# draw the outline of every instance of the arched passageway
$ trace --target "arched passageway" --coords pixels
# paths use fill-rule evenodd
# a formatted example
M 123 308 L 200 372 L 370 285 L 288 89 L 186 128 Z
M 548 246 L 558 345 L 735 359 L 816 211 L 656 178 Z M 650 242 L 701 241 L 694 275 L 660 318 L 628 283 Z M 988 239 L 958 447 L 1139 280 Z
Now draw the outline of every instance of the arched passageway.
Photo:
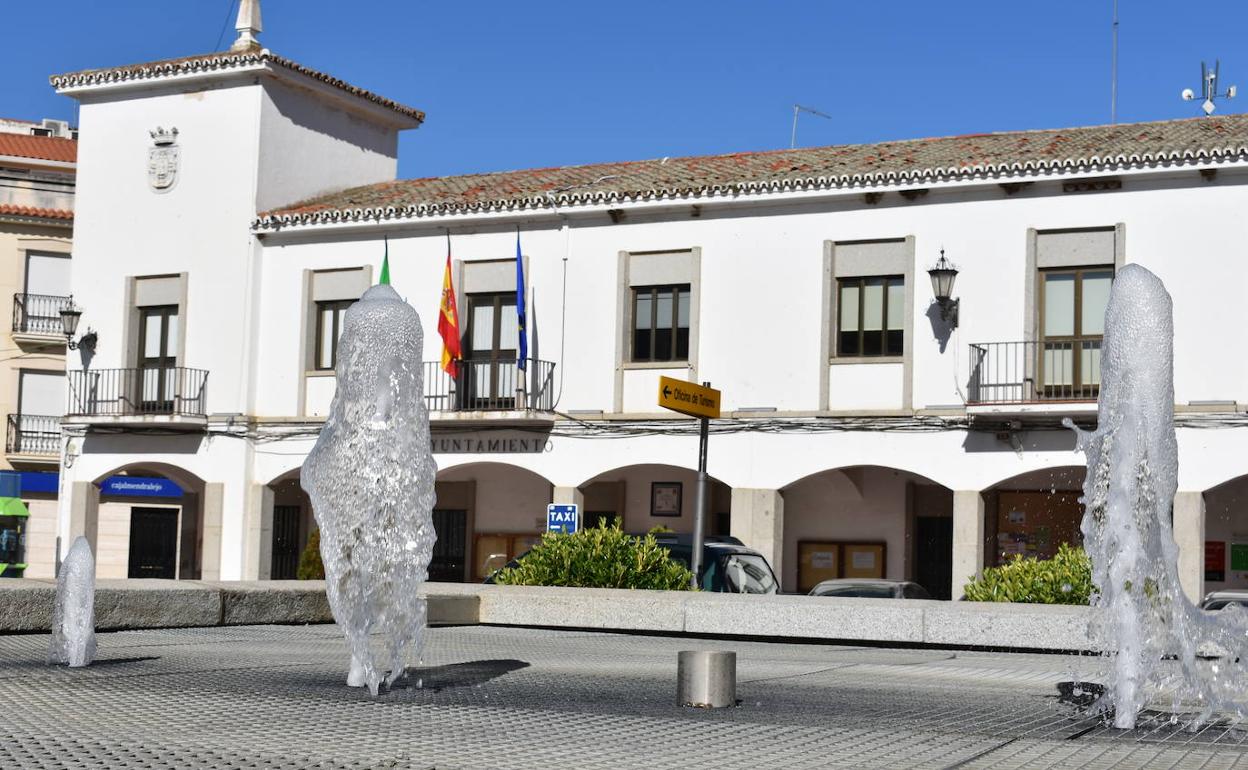
M 1198 593 L 1230 589 L 1248 589 L 1248 474 L 1230 480 L 1204 491 L 1203 588 Z
M 953 538 L 952 491 L 922 476 L 902 470 L 874 465 L 824 470 L 793 482 L 782 489 L 784 516 L 781 586 L 785 591 L 806 593 L 821 580 L 840 578 L 871 578 L 914 581 L 924 586 L 934 598 L 950 598 Z
M 662 464 L 639 464 L 621 467 L 604 472 L 582 483 L 577 489 L 583 497 L 582 521 L 585 526 L 595 526 L 600 522 L 618 521 L 625 531 L 643 534 L 658 526 L 680 533 L 693 532 L 695 517 L 697 472 L 686 468 Z M 729 535 L 731 530 L 731 488 L 723 482 L 709 478 L 710 497 L 704 532 L 709 535 Z
M 552 500 L 552 483 L 539 474 L 517 466 L 492 461 L 453 466 L 440 471 L 435 482 L 436 500 L 433 516 L 438 537 L 429 571 L 430 580 L 453 582 L 478 582 L 533 546 L 545 531 L 546 507 Z
M 196 475 L 174 465 L 160 464 L 131 464 L 117 468 L 95 479 L 88 490 L 91 498 L 81 504 L 84 520 L 82 528 L 95 551 L 97 578 L 218 579 L 220 575 L 222 500 L 220 484 L 207 484 Z
M 984 491 L 985 566 L 998 566 L 1017 556 L 1045 559 L 1053 557 L 1062 543 L 1078 546 L 1082 545 L 1080 526 L 1084 508 L 1079 502 L 1086 473 L 1085 466 L 1061 466 L 1027 472 L 998 482 Z
M 272 495 L 272 507 L 268 543 L 265 553 L 269 561 L 268 578 L 273 579 L 296 579 L 300 557 L 306 546 L 311 533 L 316 527 L 310 500 L 301 487 L 301 467 L 287 472 L 270 481 L 267 485 Z

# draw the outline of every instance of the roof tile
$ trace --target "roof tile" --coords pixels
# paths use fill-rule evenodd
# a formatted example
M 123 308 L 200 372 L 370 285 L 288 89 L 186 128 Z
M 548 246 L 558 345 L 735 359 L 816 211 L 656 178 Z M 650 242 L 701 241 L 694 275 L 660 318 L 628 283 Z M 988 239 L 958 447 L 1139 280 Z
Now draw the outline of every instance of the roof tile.
M 1156 122 L 981 134 L 828 147 L 599 164 L 393 181 L 327 194 L 261 215 L 256 225 L 262 228 L 383 218 L 399 218 L 456 212 L 548 207 L 552 205 L 599 204 L 725 193 L 740 194 L 835 187 L 925 183 L 979 176 L 1011 176 L 1050 170 L 1098 173 L 1131 166 L 1199 160 L 1248 160 L 1248 114 Z
M 32 207 L 10 204 L 0 204 L 0 216 L 14 216 L 72 221 L 74 217 L 74 212 L 70 210 Z
M 0 133 L 0 156 L 9 156 L 72 163 L 76 162 L 77 150 L 77 141 L 72 139 L 21 134 Z

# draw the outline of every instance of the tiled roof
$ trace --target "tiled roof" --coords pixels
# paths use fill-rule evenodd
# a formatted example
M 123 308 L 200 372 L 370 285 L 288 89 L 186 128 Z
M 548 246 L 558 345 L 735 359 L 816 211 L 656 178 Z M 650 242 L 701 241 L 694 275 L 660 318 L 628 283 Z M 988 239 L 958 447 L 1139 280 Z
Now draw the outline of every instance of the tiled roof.
M 937 182 L 976 178 L 1015 178 L 1042 173 L 1098 173 L 1133 167 L 1186 162 L 1248 160 L 1248 114 L 1204 118 L 1047 130 L 1021 131 L 814 148 L 639 161 L 395 181 L 345 190 L 260 215 L 257 228 L 415 217 L 450 213 L 529 209 L 554 205 L 605 204 L 714 196 Z
M 272 65 L 293 71 L 420 122 L 424 120 L 423 112 L 357 87 L 329 75 L 304 66 L 264 49 L 258 51 L 217 53 L 146 63 L 83 71 L 51 76 L 50 83 L 59 90 L 79 87 L 148 80 L 183 75 L 226 71 L 256 65 Z
M 0 156 L 9 156 L 72 163 L 76 162 L 77 148 L 77 141 L 72 139 L 19 134 L 0 133 Z
M 51 219 L 57 220 L 72 221 L 75 213 L 71 210 L 32 207 L 10 204 L 0 204 L 0 216 L 14 216 L 28 218 Z

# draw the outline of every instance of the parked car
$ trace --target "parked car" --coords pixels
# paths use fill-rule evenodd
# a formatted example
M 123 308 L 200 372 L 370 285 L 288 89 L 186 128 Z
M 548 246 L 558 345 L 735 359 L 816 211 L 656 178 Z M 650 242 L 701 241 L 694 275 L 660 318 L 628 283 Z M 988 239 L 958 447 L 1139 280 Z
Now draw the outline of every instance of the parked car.
M 823 596 L 856 598 L 931 599 L 929 593 L 920 585 L 913 582 L 876 579 L 833 579 L 820 582 L 809 592 L 809 596 Z
M 774 594 L 779 592 L 779 583 L 770 565 L 761 553 L 744 545 L 740 540 L 729 536 L 707 536 L 704 540 L 700 586 L 704 591 L 733 593 Z M 655 534 L 656 539 L 659 545 L 668 549 L 672 558 L 689 567 L 692 553 L 692 536 L 687 534 Z
M 1201 610 L 1218 611 L 1231 604 L 1236 604 L 1248 608 L 1248 590 L 1239 589 L 1233 590 L 1214 591 L 1206 595 L 1199 605 Z
M 704 541 L 700 586 L 704 591 L 733 593 L 774 594 L 779 592 L 779 582 L 766 558 L 755 550 L 747 547 L 735 538 L 724 536 L 707 536 Z M 692 536 L 685 534 L 655 534 L 657 543 L 668 550 L 671 557 L 689 568 L 692 554 Z M 506 564 L 502 569 L 514 567 L 527 555 L 527 551 Z M 495 583 L 496 571 L 483 581 L 489 584 Z

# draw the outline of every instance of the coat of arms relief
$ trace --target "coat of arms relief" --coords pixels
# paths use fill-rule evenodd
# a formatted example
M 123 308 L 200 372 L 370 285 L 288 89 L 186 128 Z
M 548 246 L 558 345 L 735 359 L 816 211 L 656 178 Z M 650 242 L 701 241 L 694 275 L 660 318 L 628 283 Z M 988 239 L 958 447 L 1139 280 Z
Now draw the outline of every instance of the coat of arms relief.
M 167 192 L 176 182 L 179 168 L 180 148 L 177 144 L 178 128 L 167 130 L 162 127 L 158 127 L 149 132 L 154 146 L 148 149 L 148 180 L 153 190 L 157 192 Z

